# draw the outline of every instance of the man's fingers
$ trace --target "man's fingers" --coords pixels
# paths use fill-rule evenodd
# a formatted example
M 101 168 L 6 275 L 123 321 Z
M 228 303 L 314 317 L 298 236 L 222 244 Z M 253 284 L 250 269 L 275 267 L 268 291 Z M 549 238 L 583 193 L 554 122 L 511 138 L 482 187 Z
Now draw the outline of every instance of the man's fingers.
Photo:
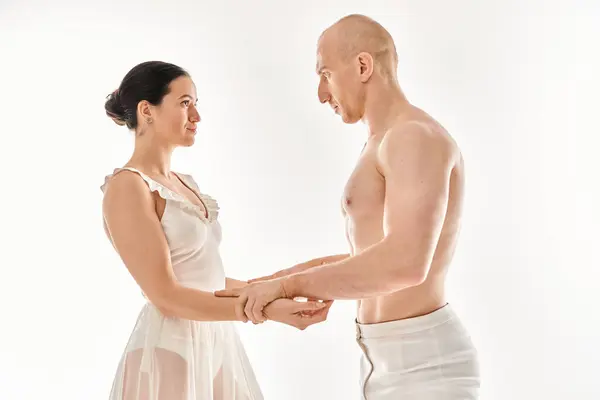
M 214 295 L 218 297 L 239 297 L 241 293 L 242 289 L 240 288 L 237 288 L 233 289 L 227 289 L 219 290 L 214 292 Z
M 235 311 L 237 318 L 241 320 L 245 323 L 249 320 L 248 319 L 245 314 L 244 312 L 244 308 L 247 301 L 247 296 L 245 295 L 240 297 L 239 297 L 237 302 L 236 303 L 235 307 Z
M 262 302 L 257 301 L 256 300 L 252 309 L 253 318 L 258 322 L 260 323 L 264 322 L 263 307 Z
M 251 304 L 253 303 L 253 299 L 250 299 L 250 298 L 246 301 L 245 305 L 244 310 L 243 309 L 245 315 L 248 319 L 254 323 L 255 321 L 251 318 L 251 314 L 249 312 L 251 308 Z
M 256 324 L 258 321 L 254 317 L 253 312 L 252 312 L 256 298 L 254 297 L 250 297 L 252 298 L 249 298 L 245 305 L 244 312 L 247 318 Z

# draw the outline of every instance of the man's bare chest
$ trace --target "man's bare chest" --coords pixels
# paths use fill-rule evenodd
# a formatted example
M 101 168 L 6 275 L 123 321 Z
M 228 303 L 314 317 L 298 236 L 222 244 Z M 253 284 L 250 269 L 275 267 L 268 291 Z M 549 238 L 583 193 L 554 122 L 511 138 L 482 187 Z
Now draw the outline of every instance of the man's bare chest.
M 375 212 L 379 213 L 384 201 L 385 193 L 385 181 L 384 177 L 379 170 L 377 160 L 375 149 L 369 149 L 367 146 L 360 157 L 344 188 L 342 200 L 342 206 L 346 214 L 351 217 L 355 218 Z

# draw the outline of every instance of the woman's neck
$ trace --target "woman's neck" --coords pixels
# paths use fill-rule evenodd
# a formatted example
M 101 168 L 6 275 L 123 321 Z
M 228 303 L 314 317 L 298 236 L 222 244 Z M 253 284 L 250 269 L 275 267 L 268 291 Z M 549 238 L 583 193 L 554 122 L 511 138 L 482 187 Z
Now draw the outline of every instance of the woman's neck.
M 155 143 L 151 143 L 140 138 L 136 140 L 134 151 L 128 163 L 143 168 L 146 173 L 156 176 L 163 176 L 168 179 L 171 171 L 171 156 L 174 149 Z

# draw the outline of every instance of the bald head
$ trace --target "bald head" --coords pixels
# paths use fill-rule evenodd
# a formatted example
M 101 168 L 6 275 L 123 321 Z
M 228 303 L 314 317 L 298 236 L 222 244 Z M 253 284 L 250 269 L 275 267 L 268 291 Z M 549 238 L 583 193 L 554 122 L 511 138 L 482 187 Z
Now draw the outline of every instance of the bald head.
M 389 32 L 380 24 L 372 19 L 363 15 L 353 14 L 342 18 L 335 23 L 323 32 L 319 40 L 319 45 L 328 47 L 337 52 L 339 57 L 343 60 L 347 61 L 361 53 L 367 53 L 371 55 L 375 63 L 382 73 L 395 78 L 398 60 L 396 49 L 393 39 Z

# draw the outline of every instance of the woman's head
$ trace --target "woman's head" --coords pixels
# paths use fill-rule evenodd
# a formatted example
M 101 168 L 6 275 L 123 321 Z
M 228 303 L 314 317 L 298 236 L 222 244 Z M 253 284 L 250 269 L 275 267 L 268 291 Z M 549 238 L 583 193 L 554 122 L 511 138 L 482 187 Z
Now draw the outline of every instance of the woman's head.
M 173 64 L 157 61 L 148 61 L 140 64 L 131 69 L 123 79 L 118 89 L 109 95 L 105 105 L 106 114 L 114 120 L 118 125 L 125 125 L 138 134 L 156 136 L 160 141 L 175 145 L 193 145 L 196 128 L 196 124 L 201 120 L 196 107 L 197 98 L 195 86 L 189 74 L 181 68 Z

